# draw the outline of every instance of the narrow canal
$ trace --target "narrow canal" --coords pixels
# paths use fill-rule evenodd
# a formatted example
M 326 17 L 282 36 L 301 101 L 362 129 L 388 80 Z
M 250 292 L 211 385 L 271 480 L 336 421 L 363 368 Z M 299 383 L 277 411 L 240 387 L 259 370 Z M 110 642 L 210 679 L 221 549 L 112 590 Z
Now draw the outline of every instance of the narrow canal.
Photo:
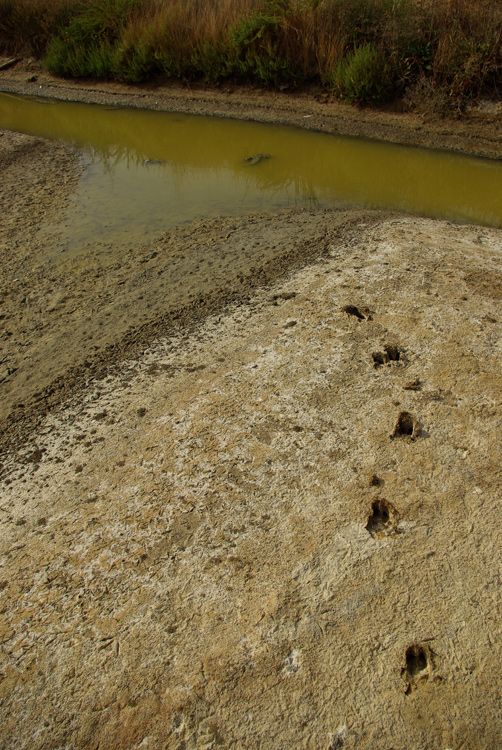
M 80 251 L 98 238 L 100 243 L 127 244 L 144 241 L 155 234 L 197 218 L 238 215 L 290 206 L 307 207 L 358 207 L 388 209 L 419 215 L 502 227 L 502 163 L 458 154 L 400 146 L 376 141 L 317 133 L 288 127 L 208 117 L 74 103 L 0 94 L 0 128 L 67 141 L 81 149 L 86 171 L 59 226 L 42 227 L 42 231 L 58 233 L 59 250 Z M 249 159 L 260 154 L 267 158 Z

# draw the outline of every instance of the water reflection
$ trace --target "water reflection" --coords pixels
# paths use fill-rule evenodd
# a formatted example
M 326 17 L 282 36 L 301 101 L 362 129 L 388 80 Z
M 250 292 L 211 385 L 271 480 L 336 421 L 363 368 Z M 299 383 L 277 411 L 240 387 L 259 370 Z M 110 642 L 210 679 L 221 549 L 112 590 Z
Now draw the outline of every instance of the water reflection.
M 73 248 L 99 238 L 101 242 L 139 241 L 155 233 L 194 218 L 272 210 L 286 205 L 325 206 L 354 205 L 397 210 L 496 226 L 502 226 L 502 167 L 498 162 L 365 140 L 313 133 L 291 128 L 215 118 L 42 100 L 0 94 L 0 127 L 46 137 L 64 139 L 84 149 L 87 171 L 77 190 L 64 223 L 62 242 Z M 272 156 L 251 167 L 245 159 L 258 153 L 268 153 Z

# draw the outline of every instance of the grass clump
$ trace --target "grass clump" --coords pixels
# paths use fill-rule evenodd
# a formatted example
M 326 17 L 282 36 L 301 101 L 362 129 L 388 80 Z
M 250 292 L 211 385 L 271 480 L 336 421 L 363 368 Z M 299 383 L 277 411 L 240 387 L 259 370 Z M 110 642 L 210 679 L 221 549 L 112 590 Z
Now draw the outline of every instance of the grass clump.
M 314 17 L 319 4 L 315 0 L 308 2 L 293 2 L 293 0 L 263 0 L 259 8 L 239 20 L 229 31 L 233 59 L 233 69 L 236 76 L 249 80 L 254 80 L 266 86 L 295 87 L 306 81 L 320 77 L 315 52 L 316 47 L 313 35 Z
M 372 44 L 364 44 L 353 51 L 337 64 L 331 76 L 332 88 L 347 102 L 361 104 L 381 103 L 387 101 L 392 97 L 393 89 L 393 83 L 391 66 L 384 53 Z
M 295 72 L 286 56 L 282 54 L 281 48 L 284 44 L 284 38 L 287 32 L 287 16 L 283 13 L 275 13 L 273 5 L 269 3 L 271 7 L 261 11 L 256 11 L 240 21 L 230 29 L 230 38 L 232 51 L 235 55 L 233 69 L 238 76 L 256 80 L 260 83 L 267 85 L 280 84 L 295 78 Z
M 99 78 L 109 78 L 115 73 L 120 52 L 121 37 L 128 22 L 138 7 L 139 0 L 93 0 L 76 7 L 75 14 L 65 28 L 49 43 L 45 59 L 45 63 L 49 70 L 57 74 L 78 77 L 92 76 Z

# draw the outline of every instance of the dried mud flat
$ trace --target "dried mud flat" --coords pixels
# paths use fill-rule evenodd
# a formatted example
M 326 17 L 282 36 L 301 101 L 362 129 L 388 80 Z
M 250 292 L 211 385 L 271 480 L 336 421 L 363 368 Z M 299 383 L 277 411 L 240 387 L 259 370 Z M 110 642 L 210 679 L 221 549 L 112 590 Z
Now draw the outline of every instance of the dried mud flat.
M 77 156 L 64 146 L 7 134 L 2 137 L 2 346 L 16 366 L 4 362 L 0 588 L 0 746 L 7 748 L 285 748 L 377 750 L 488 748 L 498 746 L 501 729 L 500 494 L 502 232 L 486 228 L 367 212 L 291 212 L 193 225 L 155 240 L 121 265 L 114 259 L 98 274 L 62 264 L 50 270 L 37 265 L 39 210 L 49 215 L 68 197 L 79 172 Z M 219 257 L 230 248 L 220 273 L 200 275 L 190 289 L 174 278 L 167 295 L 168 254 L 203 244 Z M 34 171 L 12 202 L 6 186 L 28 168 Z M 231 263 L 237 247 L 253 248 L 241 269 Z M 179 257 L 179 279 L 188 272 Z

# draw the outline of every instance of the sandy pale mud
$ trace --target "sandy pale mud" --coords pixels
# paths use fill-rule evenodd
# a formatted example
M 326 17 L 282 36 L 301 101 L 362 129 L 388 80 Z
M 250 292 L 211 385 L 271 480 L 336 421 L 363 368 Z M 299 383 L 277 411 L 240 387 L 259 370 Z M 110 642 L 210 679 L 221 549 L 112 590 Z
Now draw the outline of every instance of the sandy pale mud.
M 501 235 L 498 231 L 399 217 L 362 225 L 334 243 L 324 257 L 221 314 L 210 316 L 193 331 L 159 338 L 138 358 L 126 360 L 105 380 L 97 380 L 42 421 L 19 454 L 6 454 L 2 489 L 1 634 L 2 641 L 1 746 L 35 748 L 286 748 L 496 748 L 500 735 L 500 677 L 501 455 Z
M 21 441 L 39 418 L 92 376 L 104 375 L 112 363 L 131 355 L 137 355 L 151 338 L 181 327 L 186 328 L 232 301 L 245 301 L 254 287 L 271 283 L 290 269 L 328 252 L 330 243 L 363 220 L 374 222 L 379 214 L 356 210 L 323 213 L 288 210 L 277 213 L 199 221 L 160 235 L 145 245 L 129 248 L 96 242 L 80 254 L 64 253 L 58 243 L 58 222 L 67 208 L 73 189 L 85 170 L 77 151 L 61 143 L 54 145 L 43 139 L 0 131 L 0 205 L 3 219 L 0 229 L 0 447 Z
M 2 357 L 3 443 L 0 498 L 0 747 L 180 750 L 215 748 L 397 750 L 493 749 L 500 743 L 501 649 L 501 367 L 502 231 L 368 212 L 288 212 L 251 219 L 218 220 L 185 228 L 101 269 L 37 266 L 39 210 L 49 215 L 68 197 L 79 174 L 78 156 L 66 147 L 6 134 L 2 166 Z M 212 274 L 200 293 L 176 283 L 163 292 L 169 252 L 178 252 L 182 278 L 184 247 L 244 247 L 244 268 L 224 263 L 225 291 Z M 5 187 L 29 169 L 34 170 L 13 201 Z

